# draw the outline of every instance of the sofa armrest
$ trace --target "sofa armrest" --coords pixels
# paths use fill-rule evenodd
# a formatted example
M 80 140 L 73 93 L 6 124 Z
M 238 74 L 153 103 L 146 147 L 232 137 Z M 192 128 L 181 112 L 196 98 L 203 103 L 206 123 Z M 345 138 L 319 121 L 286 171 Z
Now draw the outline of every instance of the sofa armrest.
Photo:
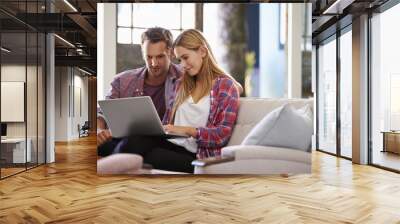
M 222 157 L 233 157 L 237 160 L 262 159 L 266 159 L 281 160 L 297 162 L 311 164 L 311 153 L 303 151 L 296 149 L 276 147 L 268 146 L 246 145 L 236 145 L 234 146 L 230 146 L 222 148 Z
M 235 159 L 233 156 L 226 156 L 222 157 L 211 157 L 203 159 L 200 159 L 192 161 L 192 165 L 195 166 L 204 167 L 209 165 L 223 163 L 227 162 L 232 161 Z

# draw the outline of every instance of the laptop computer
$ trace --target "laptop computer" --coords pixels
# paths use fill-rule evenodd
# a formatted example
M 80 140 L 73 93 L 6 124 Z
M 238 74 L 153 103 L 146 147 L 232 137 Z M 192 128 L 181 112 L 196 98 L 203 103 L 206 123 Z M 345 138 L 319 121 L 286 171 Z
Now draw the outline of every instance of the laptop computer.
M 132 135 L 161 136 L 168 138 L 175 138 L 190 137 L 186 135 L 167 133 L 164 129 L 155 107 L 150 97 L 148 96 L 143 96 L 139 97 L 119 98 L 118 99 L 100 100 L 98 102 L 101 109 L 102 110 L 113 137 L 120 138 Z

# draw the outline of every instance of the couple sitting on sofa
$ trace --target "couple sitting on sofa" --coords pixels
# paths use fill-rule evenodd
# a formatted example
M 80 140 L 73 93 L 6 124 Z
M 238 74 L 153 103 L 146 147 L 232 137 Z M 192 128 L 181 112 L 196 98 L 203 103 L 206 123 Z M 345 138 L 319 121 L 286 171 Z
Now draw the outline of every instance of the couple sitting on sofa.
M 209 45 L 201 32 L 191 29 L 183 31 L 173 43 L 171 31 L 158 27 L 149 29 L 142 34 L 142 50 L 146 65 L 142 68 L 126 71 L 116 76 L 111 84 L 111 91 L 107 94 L 106 99 L 141 96 L 150 96 L 163 123 L 166 131 L 179 134 L 187 134 L 190 138 L 173 139 L 169 140 L 164 138 L 149 136 L 130 136 L 123 139 L 113 139 L 104 119 L 100 114 L 98 118 L 98 126 L 100 130 L 97 136 L 99 156 L 106 156 L 116 153 L 130 153 L 139 155 L 143 158 L 143 162 L 157 169 L 190 173 L 195 172 L 191 162 L 197 158 L 205 158 L 219 156 L 221 152 L 221 148 L 225 146 L 232 134 L 233 127 L 236 121 L 239 105 L 239 93 L 243 91 L 241 85 L 228 75 L 218 66 L 212 53 Z M 173 52 L 180 62 L 180 66 L 170 63 Z

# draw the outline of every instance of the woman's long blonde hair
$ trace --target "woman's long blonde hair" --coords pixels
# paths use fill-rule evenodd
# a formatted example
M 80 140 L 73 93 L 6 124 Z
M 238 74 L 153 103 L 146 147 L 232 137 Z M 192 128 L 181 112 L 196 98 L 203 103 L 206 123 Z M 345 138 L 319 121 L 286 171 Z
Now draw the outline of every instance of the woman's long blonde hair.
M 190 76 L 187 72 L 184 73 L 182 82 L 177 94 L 174 105 L 172 109 L 171 120 L 169 121 L 173 122 L 175 113 L 178 106 L 182 104 L 189 96 L 191 92 L 196 86 L 196 77 L 200 75 L 202 78 L 202 84 L 201 82 L 203 88 L 200 94 L 201 98 L 209 94 L 212 88 L 213 80 L 217 77 L 226 74 L 218 65 L 212 52 L 210 46 L 206 40 L 201 32 L 195 29 L 189 29 L 182 32 L 176 39 L 173 44 L 173 48 L 178 46 L 183 47 L 187 49 L 197 51 L 202 45 L 206 50 L 206 55 L 203 59 L 203 62 L 201 68 L 197 76 Z

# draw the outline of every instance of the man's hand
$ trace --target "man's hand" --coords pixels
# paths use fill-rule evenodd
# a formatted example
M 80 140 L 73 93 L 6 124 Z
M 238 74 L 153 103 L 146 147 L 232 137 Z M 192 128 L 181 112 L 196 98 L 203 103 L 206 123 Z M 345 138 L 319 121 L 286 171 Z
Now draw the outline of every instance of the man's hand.
M 97 145 L 99 146 L 112 139 L 112 137 L 111 133 L 109 129 L 99 129 L 97 133 Z
M 99 116 L 97 118 L 97 129 L 107 129 L 107 126 L 105 121 L 103 117 Z

